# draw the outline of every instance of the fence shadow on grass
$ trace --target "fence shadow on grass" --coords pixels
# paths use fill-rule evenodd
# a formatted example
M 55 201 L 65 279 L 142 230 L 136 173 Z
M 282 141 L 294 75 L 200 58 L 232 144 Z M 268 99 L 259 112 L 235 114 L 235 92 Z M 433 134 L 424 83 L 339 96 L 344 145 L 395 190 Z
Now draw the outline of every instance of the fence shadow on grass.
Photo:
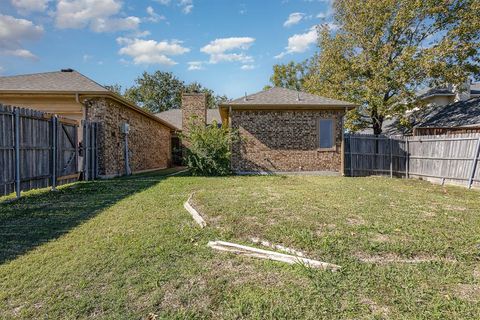
M 138 176 L 138 178 L 132 177 L 73 184 L 56 192 L 42 191 L 31 194 L 13 202 L 6 202 L 0 203 L 0 264 L 12 260 L 44 243 L 59 237 L 83 222 L 87 221 L 124 198 L 147 189 L 161 182 L 170 171 L 163 171 L 146 175 Z

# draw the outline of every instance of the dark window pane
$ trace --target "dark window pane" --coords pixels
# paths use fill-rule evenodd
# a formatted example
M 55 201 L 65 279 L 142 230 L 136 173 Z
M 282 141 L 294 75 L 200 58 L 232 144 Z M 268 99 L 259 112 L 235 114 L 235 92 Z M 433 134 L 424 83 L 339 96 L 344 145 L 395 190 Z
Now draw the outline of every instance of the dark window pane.
M 333 131 L 333 120 L 329 119 L 321 119 L 319 122 L 319 144 L 320 148 L 331 148 L 334 146 Z

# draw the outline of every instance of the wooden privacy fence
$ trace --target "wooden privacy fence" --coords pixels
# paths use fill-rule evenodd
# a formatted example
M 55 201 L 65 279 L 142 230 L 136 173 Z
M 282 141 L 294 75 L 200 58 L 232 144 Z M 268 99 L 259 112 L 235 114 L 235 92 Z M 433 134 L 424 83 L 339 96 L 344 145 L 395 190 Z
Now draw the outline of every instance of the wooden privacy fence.
M 51 186 L 53 190 L 58 185 L 78 180 L 78 151 L 77 122 L 69 119 L 59 118 L 54 115 L 30 109 L 0 105 L 0 196 L 9 194 L 15 191 L 18 198 L 22 191 Z
M 466 134 L 443 135 L 433 136 L 411 136 L 407 137 L 399 136 L 383 136 L 352 134 L 345 135 L 345 174 L 351 176 L 386 175 L 401 177 L 411 177 L 420 178 L 434 182 L 466 185 L 470 188 L 474 186 L 480 186 L 480 134 L 476 133 Z

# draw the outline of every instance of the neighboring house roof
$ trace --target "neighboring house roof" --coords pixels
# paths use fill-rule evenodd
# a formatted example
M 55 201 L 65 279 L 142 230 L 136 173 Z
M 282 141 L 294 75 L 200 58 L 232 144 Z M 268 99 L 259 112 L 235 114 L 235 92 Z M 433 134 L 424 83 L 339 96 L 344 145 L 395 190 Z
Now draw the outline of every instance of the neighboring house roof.
M 172 109 L 154 114 L 158 117 L 174 126 L 178 129 L 183 131 L 182 118 L 182 109 Z M 219 109 L 207 109 L 207 125 L 211 125 L 215 119 L 218 124 L 221 124 L 221 119 Z
M 5 92 L 7 91 L 12 92 L 28 91 L 29 92 L 35 91 L 42 92 L 85 92 L 100 92 L 104 93 L 109 91 L 104 87 L 102 86 L 78 72 L 71 69 L 66 69 L 63 71 L 49 72 L 43 73 L 9 76 L 0 77 L 0 91 Z
M 476 97 L 468 100 L 457 102 L 443 106 L 431 108 L 428 113 L 424 115 L 423 119 L 418 122 L 414 127 L 423 128 L 427 127 L 432 128 L 459 127 L 480 126 L 480 97 Z
M 434 96 L 452 96 L 456 95 L 451 91 L 453 90 L 446 88 L 432 88 L 418 92 L 418 98 L 421 99 L 425 99 Z
M 421 108 L 411 112 L 408 116 L 409 126 L 403 126 L 398 118 L 387 119 L 383 122 L 382 129 L 382 134 L 387 135 L 410 134 L 414 128 L 444 128 L 467 127 L 480 127 L 480 96 L 463 101 L 457 102 L 442 106 L 435 105 Z M 373 134 L 373 130 L 370 128 L 356 132 L 363 134 Z
M 316 95 L 289 89 L 278 87 L 273 87 L 273 88 L 230 101 L 220 104 L 220 107 L 235 106 L 300 106 L 327 106 L 331 107 L 354 108 L 354 104 L 347 102 L 323 97 Z
M 475 83 L 471 85 L 471 95 L 480 95 L 480 83 Z
M 134 110 L 172 129 L 177 129 L 169 123 L 162 120 L 146 110 L 139 107 L 117 94 L 107 89 L 93 80 L 74 70 L 70 69 L 63 69 L 60 71 L 0 77 L 0 94 L 12 95 L 13 94 L 32 94 L 36 95 L 53 94 L 74 94 L 80 99 L 86 99 L 94 97 L 107 97 L 120 103 L 125 106 Z
M 425 99 L 434 96 L 454 96 L 455 92 L 453 91 L 453 87 L 447 88 L 443 87 L 439 87 L 437 88 L 429 88 L 418 92 L 417 95 L 419 99 Z M 470 86 L 470 94 L 473 95 L 480 95 L 480 83 L 472 83 Z

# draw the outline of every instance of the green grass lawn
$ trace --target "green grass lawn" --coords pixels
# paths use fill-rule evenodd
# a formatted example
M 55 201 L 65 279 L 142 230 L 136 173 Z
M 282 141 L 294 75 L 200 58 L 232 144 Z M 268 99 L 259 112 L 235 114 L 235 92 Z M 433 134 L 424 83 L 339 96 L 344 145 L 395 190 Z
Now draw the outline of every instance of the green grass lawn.
M 167 177 L 162 172 L 126 178 L 93 182 L 84 182 L 61 187 L 58 192 L 32 191 L 18 201 L 0 204 L 0 319 L 16 318 L 21 319 L 142 319 L 154 314 L 161 318 L 257 319 L 262 318 L 323 319 L 477 319 L 480 313 L 480 192 L 454 187 L 443 187 L 420 181 L 382 178 L 355 178 L 292 176 L 267 176 L 212 178 L 180 176 Z M 251 236 L 305 252 L 308 257 L 340 265 L 342 269 L 336 273 L 213 251 L 205 245 L 211 240 L 223 240 L 252 245 Z M 183 203 L 193 191 L 195 206 L 204 216 L 209 226 L 199 229 L 183 207 Z

